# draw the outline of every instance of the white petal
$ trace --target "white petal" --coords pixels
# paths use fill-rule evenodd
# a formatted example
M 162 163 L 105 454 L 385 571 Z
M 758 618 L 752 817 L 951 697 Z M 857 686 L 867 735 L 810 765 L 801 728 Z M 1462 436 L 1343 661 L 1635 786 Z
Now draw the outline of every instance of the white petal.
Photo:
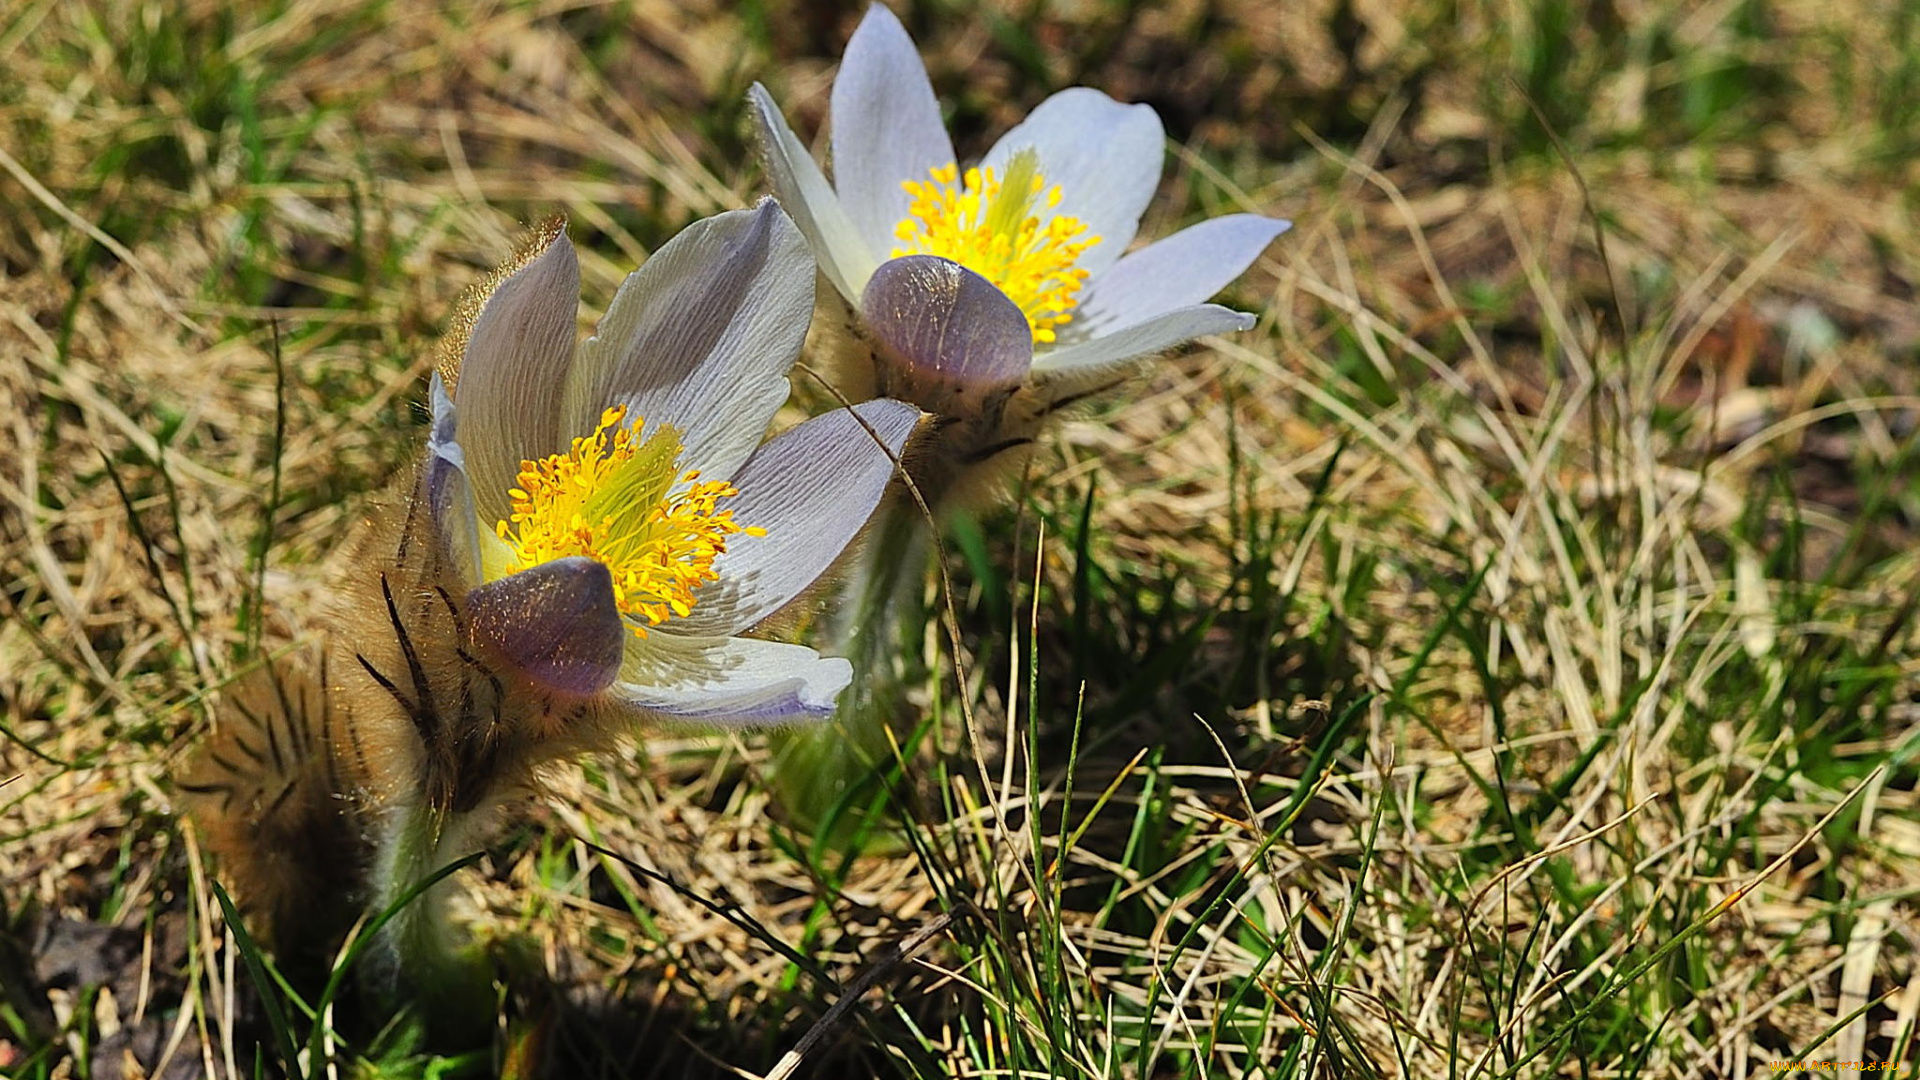
M 1157 353 L 1205 335 L 1248 329 L 1257 321 L 1253 315 L 1210 304 L 1180 308 L 1115 333 L 1046 353 L 1034 360 L 1033 379 L 1043 387 L 1063 393 L 1076 392 L 1090 382 L 1106 377 L 1123 362 Z
M 646 639 L 629 641 L 619 678 L 607 693 L 617 702 L 667 720 L 726 726 L 770 726 L 826 718 L 832 714 L 836 697 L 852 679 L 851 665 L 844 659 L 821 657 L 811 649 L 797 645 L 741 638 L 676 636 L 656 629 Z
M 1251 214 L 1234 214 L 1202 222 L 1125 256 L 1112 268 L 1089 284 L 1085 297 L 1068 328 L 1071 341 L 1099 337 L 1142 322 L 1171 310 L 1204 302 L 1232 282 L 1291 224 L 1287 221 Z
M 582 344 L 567 386 L 563 415 L 569 437 L 589 434 L 605 408 L 619 403 L 629 407 L 627 423 L 644 417 L 649 430 L 666 423 L 678 429 L 684 447 L 681 468 L 700 470 L 707 480 L 728 478 L 760 442 L 771 417 L 788 396 L 787 374 L 804 342 L 813 306 L 813 263 L 803 236 L 770 199 L 753 210 L 730 211 L 695 223 L 666 244 L 623 283 L 592 338 Z
M 895 245 L 894 227 L 906 216 L 910 200 L 901 182 L 927 180 L 931 170 L 954 164 L 955 158 L 931 84 L 912 41 L 896 16 L 882 4 L 874 3 L 867 12 L 847 46 L 831 95 L 832 162 L 836 192 L 869 250 L 882 257 Z
M 457 413 L 440 374 L 436 372 L 430 380 L 431 425 L 428 444 L 429 456 L 426 471 L 426 501 L 445 554 L 462 584 L 470 588 L 482 581 L 479 531 L 471 484 L 465 470 L 465 454 L 457 439 Z
M 1062 200 L 1047 217 L 1065 215 L 1079 218 L 1100 241 L 1083 254 L 1078 265 L 1096 275 L 1119 259 L 1137 232 L 1139 221 L 1159 182 L 1165 151 L 1164 130 L 1155 111 L 1147 104 L 1122 105 L 1098 90 L 1075 86 L 1052 95 L 997 142 L 982 162 L 1004 177 L 1006 163 L 1016 151 L 1030 147 L 1036 151 L 1046 185 L 1059 185 Z
M 507 276 L 486 299 L 470 331 L 454 393 L 459 408 L 460 441 L 476 504 L 487 521 L 505 516 L 511 487 L 522 460 L 542 457 L 565 446 L 559 433 L 560 401 L 577 334 L 579 275 L 575 251 L 562 231 L 539 254 Z
M 761 142 L 765 168 L 776 197 L 808 240 L 821 272 L 850 303 L 856 303 L 879 258 L 868 249 L 822 171 L 792 131 L 765 88 L 756 82 L 748 92 L 751 111 Z
M 766 529 L 766 537 L 735 535 L 713 566 L 720 579 L 700 588 L 692 613 L 668 624 L 674 632 L 697 635 L 737 633 L 785 605 L 826 571 L 868 520 L 894 474 L 896 458 L 920 419 L 919 409 L 901 402 L 878 400 L 824 414 L 785 432 L 755 453 L 733 480 L 741 493 L 724 504 L 737 522 Z
M 430 432 L 425 495 L 439 536 L 459 581 L 469 588 L 501 578 L 518 566 L 517 556 L 493 528 L 498 518 L 481 520 L 474 499 L 471 479 L 466 473 L 464 449 L 457 440 L 456 410 L 437 371 L 432 380 L 430 391 L 434 421 Z

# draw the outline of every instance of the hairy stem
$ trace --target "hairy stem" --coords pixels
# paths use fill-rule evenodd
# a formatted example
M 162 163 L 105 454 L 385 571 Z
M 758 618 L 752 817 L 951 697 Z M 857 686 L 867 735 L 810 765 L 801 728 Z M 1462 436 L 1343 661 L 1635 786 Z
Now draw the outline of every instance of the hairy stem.
M 447 913 L 455 882 L 450 878 L 439 881 L 401 908 L 379 933 L 380 981 L 395 1000 L 416 1000 L 426 1021 L 453 1034 L 484 1022 L 491 1011 L 491 973 L 485 957 L 452 924 Z M 383 913 L 438 870 L 461 857 L 472 847 L 471 814 L 453 814 L 430 805 L 426 799 L 412 799 L 394 808 L 378 847 L 373 911 Z

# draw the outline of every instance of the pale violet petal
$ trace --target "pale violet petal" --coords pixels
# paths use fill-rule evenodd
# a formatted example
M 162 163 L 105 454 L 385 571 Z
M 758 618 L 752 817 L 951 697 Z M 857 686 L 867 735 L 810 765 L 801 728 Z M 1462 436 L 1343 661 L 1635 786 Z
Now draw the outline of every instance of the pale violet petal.
M 453 396 L 458 405 L 466 470 L 480 514 L 488 521 L 506 516 L 510 490 L 523 460 L 540 458 L 565 447 L 567 440 L 559 432 L 561 395 L 576 342 L 580 276 L 575 251 L 563 232 L 557 232 L 545 248 L 505 277 L 484 301 L 468 335 Z
M 1251 214 L 1233 214 L 1202 222 L 1131 253 L 1087 286 L 1083 301 L 1062 336 L 1075 340 L 1095 338 L 1138 324 L 1175 309 L 1205 302 L 1244 272 L 1275 238 L 1291 227 L 1287 221 Z
M 626 641 L 632 636 L 616 606 L 611 575 L 604 563 L 578 556 L 552 560 L 474 588 L 466 597 L 467 623 L 472 640 L 548 690 L 578 696 L 592 695 L 611 686 L 621 671 Z
M 1090 381 L 1105 377 L 1113 368 L 1129 360 L 1152 355 L 1205 335 L 1245 330 L 1257 322 L 1253 315 L 1210 304 L 1187 307 L 1163 314 L 1138 325 L 1099 338 L 1047 352 L 1036 358 L 1033 370 L 1034 381 L 1046 389 L 1069 393 L 1076 392 Z
M 787 375 L 804 342 L 813 306 L 814 273 L 804 237 L 774 202 L 765 199 L 756 209 L 727 212 L 695 223 L 666 244 L 623 282 L 592 337 L 581 345 L 567 385 L 563 419 L 570 437 L 589 434 L 607 406 L 627 405 L 627 424 L 643 418 L 649 431 L 665 423 L 678 430 L 684 448 L 680 468 L 699 470 L 709 481 L 728 478 L 762 440 L 769 420 L 789 394 Z
M 849 42 L 831 92 L 831 132 L 834 187 L 867 248 L 877 256 L 886 255 L 896 243 L 895 227 L 906 217 L 910 200 L 901 182 L 928 180 L 931 170 L 954 164 L 955 157 L 934 92 L 916 48 L 898 18 L 885 5 L 872 3 Z
M 867 522 L 892 478 L 897 458 L 921 416 L 912 405 L 883 399 L 823 414 L 781 434 L 754 454 L 732 481 L 740 493 L 723 504 L 740 524 L 765 528 L 766 536 L 734 535 L 713 566 L 720 579 L 698 588 L 692 613 L 666 624 L 673 632 L 694 635 L 727 635 L 739 632 L 784 606 L 825 572 Z
M 1060 187 L 1061 200 L 1044 218 L 1063 215 L 1078 218 L 1099 241 L 1082 254 L 1077 264 L 1095 276 L 1119 259 L 1136 234 L 1140 219 L 1159 184 L 1165 152 L 1164 130 L 1157 114 L 1148 104 L 1121 104 L 1098 90 L 1078 86 L 1053 94 L 995 144 L 982 163 L 1004 176 L 1006 165 L 1015 152 L 1030 147 L 1036 151 L 1046 185 Z
M 857 304 L 861 292 L 879 257 L 868 249 L 822 171 L 792 131 L 768 92 L 757 82 L 749 90 L 750 109 L 761 144 L 765 169 L 776 198 L 807 238 L 820 271 L 850 304 Z
M 828 718 L 833 712 L 835 699 L 852 679 L 851 665 L 845 659 L 823 657 L 805 646 L 742 638 L 677 636 L 655 629 L 643 640 L 629 640 L 619 679 L 608 691 L 612 700 L 662 720 L 722 726 L 774 726 Z
M 431 424 L 429 436 L 429 455 L 426 473 L 426 498 L 436 533 L 444 545 L 444 553 L 460 582 L 469 588 L 483 580 L 479 531 L 471 486 L 465 470 L 465 455 L 457 440 L 457 413 L 439 372 L 435 372 L 430 381 Z

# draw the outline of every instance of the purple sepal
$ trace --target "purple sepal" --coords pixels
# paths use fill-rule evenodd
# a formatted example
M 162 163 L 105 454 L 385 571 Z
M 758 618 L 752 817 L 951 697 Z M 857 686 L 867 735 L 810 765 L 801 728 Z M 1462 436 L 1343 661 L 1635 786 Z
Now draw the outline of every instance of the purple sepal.
M 922 399 L 929 390 L 945 395 L 1014 385 L 1024 378 L 1032 362 L 1032 333 L 1023 312 L 1002 292 L 983 277 L 947 259 L 926 255 L 912 255 L 888 260 L 875 271 L 864 292 L 861 305 L 864 322 L 881 347 L 897 386 L 886 387 L 929 410 L 939 412 L 938 403 Z
M 490 646 L 533 680 L 554 691 L 582 696 L 598 693 L 613 684 L 620 670 L 627 631 L 616 606 L 610 572 L 602 563 L 582 556 L 553 560 L 475 588 L 468 595 L 468 622 L 473 639 Z

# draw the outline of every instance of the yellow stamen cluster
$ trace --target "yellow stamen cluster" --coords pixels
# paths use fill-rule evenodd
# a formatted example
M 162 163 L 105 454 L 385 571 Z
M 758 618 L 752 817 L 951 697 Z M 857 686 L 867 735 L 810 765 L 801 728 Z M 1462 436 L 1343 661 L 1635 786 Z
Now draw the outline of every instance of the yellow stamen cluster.
M 727 482 L 698 482 L 698 471 L 676 472 L 682 448 L 678 432 L 664 424 L 642 441 L 643 419 L 623 427 L 624 405 L 605 409 L 592 435 L 573 439 L 570 453 L 523 462 L 513 490 L 511 518 L 497 523 L 496 532 L 516 556 L 509 574 L 561 557 L 584 556 L 606 564 L 612 576 L 616 603 L 638 636 L 672 616 L 687 616 L 695 603 L 695 589 L 719 577 L 712 567 L 733 534 L 764 536 L 766 530 L 736 523 L 730 510 L 718 509 L 719 501 L 739 493 Z
M 952 260 L 992 282 L 1023 311 L 1037 344 L 1056 340 L 1056 327 L 1069 323 L 1088 272 L 1077 267 L 1078 258 L 1101 238 L 1086 234 L 1088 226 L 1075 217 L 1051 216 L 1043 226 L 1035 210 L 1042 201 L 1049 210 L 1061 201 L 1060 187 L 1046 185 L 1034 152 L 1029 148 L 1012 155 L 1003 179 L 991 168 L 969 168 L 961 178 L 956 165 L 932 168 L 930 181 L 905 181 L 902 186 L 911 198 L 908 215 L 894 229 L 899 243 L 890 256 L 928 254 Z

